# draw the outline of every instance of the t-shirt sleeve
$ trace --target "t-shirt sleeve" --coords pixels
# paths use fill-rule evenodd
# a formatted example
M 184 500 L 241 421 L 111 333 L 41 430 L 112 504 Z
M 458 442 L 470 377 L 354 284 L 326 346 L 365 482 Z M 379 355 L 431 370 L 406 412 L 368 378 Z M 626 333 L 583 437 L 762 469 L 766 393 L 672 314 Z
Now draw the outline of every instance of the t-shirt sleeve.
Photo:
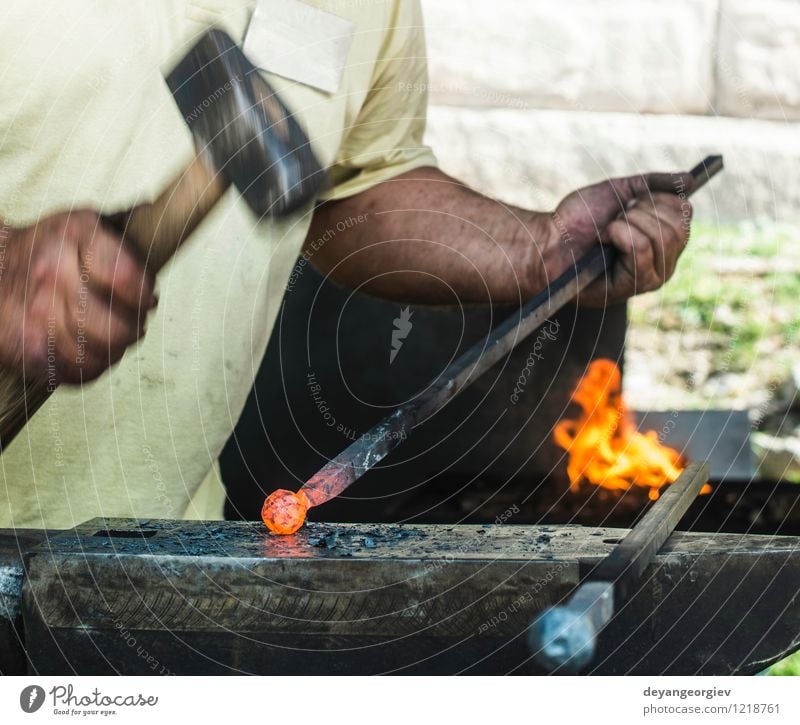
M 428 77 L 423 19 L 419 0 L 400 0 L 395 3 L 393 15 L 380 57 L 376 63 L 371 88 L 354 123 L 346 132 L 330 174 L 332 187 L 321 196 L 324 201 L 346 198 L 407 171 L 424 166 L 436 166 L 436 160 L 430 148 L 423 143 L 426 120 Z

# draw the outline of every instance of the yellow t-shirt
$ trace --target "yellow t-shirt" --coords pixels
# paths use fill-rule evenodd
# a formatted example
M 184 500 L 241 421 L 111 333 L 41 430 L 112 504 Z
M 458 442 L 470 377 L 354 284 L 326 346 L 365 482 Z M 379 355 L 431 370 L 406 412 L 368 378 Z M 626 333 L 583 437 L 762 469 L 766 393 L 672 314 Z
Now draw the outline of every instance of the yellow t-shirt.
M 92 384 L 59 388 L 0 458 L 0 527 L 68 527 L 97 516 L 221 518 L 224 498 L 216 461 L 241 412 L 261 360 L 290 274 L 310 223 L 311 207 L 279 221 L 259 222 L 231 189 L 158 278 L 159 304 L 142 342 L 128 351 L 121 362 Z M 256 0 L 129 0 L 125 3 L 4 0 L 0 38 L 0 217 L 17 227 L 59 210 L 86 206 L 108 214 L 153 198 L 193 157 L 191 138 L 162 76 L 208 25 L 220 25 L 242 43 Z M 323 164 L 331 167 L 334 186 L 325 196 L 340 199 L 415 167 L 436 163 L 429 149 L 423 146 L 426 70 L 421 14 L 417 0 L 319 1 L 309 3 L 356 22 L 355 33 L 338 91 L 330 94 L 271 74 L 266 75 L 307 131 Z

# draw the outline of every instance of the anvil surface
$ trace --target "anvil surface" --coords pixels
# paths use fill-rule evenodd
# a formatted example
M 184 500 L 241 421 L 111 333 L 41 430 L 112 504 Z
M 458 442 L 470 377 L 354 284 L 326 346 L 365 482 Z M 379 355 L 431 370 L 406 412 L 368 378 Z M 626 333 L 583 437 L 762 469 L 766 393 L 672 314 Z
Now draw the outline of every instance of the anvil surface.
M 72 530 L 49 533 L 43 542 L 24 551 L 20 610 L 30 673 L 259 673 L 263 674 L 382 673 L 535 673 L 524 636 L 534 614 L 564 598 L 584 574 L 607 554 L 626 530 L 574 526 L 309 524 L 292 537 L 269 536 L 260 523 L 95 519 Z M 800 627 L 800 542 L 799 538 L 675 532 L 642 579 L 640 589 L 602 634 L 593 673 L 743 674 L 757 672 L 798 647 Z

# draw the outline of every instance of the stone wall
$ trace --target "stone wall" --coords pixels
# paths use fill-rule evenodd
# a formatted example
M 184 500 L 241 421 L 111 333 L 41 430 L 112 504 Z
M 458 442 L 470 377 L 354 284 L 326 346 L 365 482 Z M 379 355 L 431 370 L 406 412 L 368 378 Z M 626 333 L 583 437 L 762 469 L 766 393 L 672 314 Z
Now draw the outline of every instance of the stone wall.
M 430 67 L 430 114 L 428 138 L 445 170 L 508 202 L 540 208 L 552 206 L 566 191 L 604 177 L 660 169 L 689 168 L 709 152 L 725 153 L 726 173 L 695 201 L 698 219 L 727 222 L 753 218 L 800 224 L 800 0 L 561 0 L 461 0 L 457 3 L 424 0 Z

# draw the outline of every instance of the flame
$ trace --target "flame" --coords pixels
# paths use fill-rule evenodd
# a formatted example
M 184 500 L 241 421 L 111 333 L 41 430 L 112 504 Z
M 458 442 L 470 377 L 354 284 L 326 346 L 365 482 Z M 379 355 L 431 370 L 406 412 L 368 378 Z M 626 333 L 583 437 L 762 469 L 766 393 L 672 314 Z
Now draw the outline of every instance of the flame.
M 568 452 L 567 472 L 569 477 L 571 490 L 577 491 L 582 481 L 608 489 L 626 491 L 635 486 L 646 487 L 651 500 L 658 499 L 661 487 L 675 481 L 685 466 L 686 461 L 678 451 L 661 444 L 655 431 L 639 432 L 622 398 L 620 370 L 611 360 L 599 359 L 591 363 L 586 374 L 580 381 L 571 399 L 583 410 L 579 418 L 561 420 L 554 429 L 554 441 Z M 711 488 L 707 483 L 700 493 L 709 493 Z

